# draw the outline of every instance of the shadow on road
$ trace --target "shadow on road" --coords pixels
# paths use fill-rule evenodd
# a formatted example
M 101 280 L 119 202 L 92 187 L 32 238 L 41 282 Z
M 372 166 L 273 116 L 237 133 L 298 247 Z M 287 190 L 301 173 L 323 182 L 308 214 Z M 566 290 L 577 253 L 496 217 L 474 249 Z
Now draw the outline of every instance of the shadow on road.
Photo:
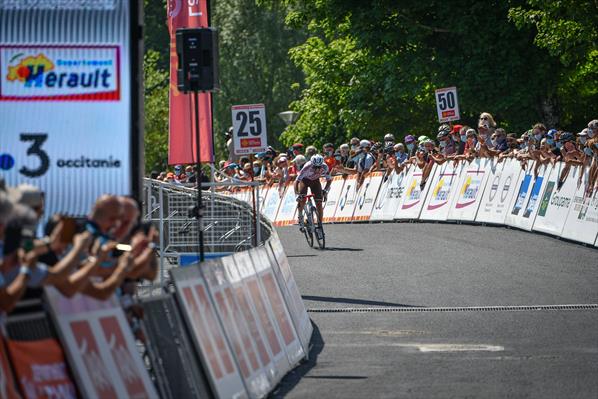
M 308 257 L 315 257 L 318 255 L 312 254 L 302 254 L 298 255 L 287 255 L 287 258 L 291 258 Z
M 318 326 L 312 321 L 313 331 L 310 342 L 309 359 L 306 360 L 293 370 L 287 374 L 279 384 L 276 390 L 269 395 L 269 398 L 284 398 L 299 382 L 309 371 L 317 365 L 317 360 L 325 345 L 324 341 L 320 333 Z
M 335 247 L 327 247 L 323 249 L 327 251 L 343 251 L 354 252 L 363 251 L 363 249 L 361 248 L 353 248 Z
M 367 300 L 351 298 L 330 297 L 303 295 L 302 299 L 306 300 L 323 302 L 340 303 L 354 304 L 376 306 L 406 307 L 413 308 L 423 307 L 425 306 L 403 304 L 386 302 Z

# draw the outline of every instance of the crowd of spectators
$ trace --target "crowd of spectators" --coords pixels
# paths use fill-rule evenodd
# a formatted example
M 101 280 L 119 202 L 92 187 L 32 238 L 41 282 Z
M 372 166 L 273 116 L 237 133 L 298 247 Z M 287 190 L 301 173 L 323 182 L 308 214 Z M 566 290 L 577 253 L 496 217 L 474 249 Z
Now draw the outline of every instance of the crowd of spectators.
M 218 165 L 219 174 L 215 176 L 216 181 L 226 182 L 261 181 L 268 183 L 293 181 L 305 163 L 316 153 L 321 154 L 333 175 L 346 174 L 358 174 L 358 182 L 373 171 L 400 172 L 409 165 L 416 165 L 423 170 L 423 184 L 425 184 L 433 165 L 448 162 L 471 162 L 476 158 L 495 157 L 499 163 L 506 158 L 516 158 L 525 169 L 528 160 L 535 160 L 535 169 L 547 164 L 562 161 L 567 165 L 562 174 L 564 180 L 571 165 L 586 165 L 591 167 L 589 192 L 597 188 L 598 164 L 598 120 L 593 120 L 580 132 L 574 133 L 548 127 L 538 122 L 522 134 L 510 133 L 498 126 L 491 114 L 485 112 L 480 115 L 477 126 L 441 124 L 434 135 L 406 135 L 400 143 L 392 133 L 385 134 L 382 141 L 354 137 L 347 143 L 339 144 L 325 143 L 320 150 L 314 146 L 296 143 L 286 150 L 278 151 L 270 146 L 263 152 L 248 156 L 237 156 L 231 151 L 227 160 L 221 160 Z M 191 166 L 184 167 L 177 165 L 174 172 L 159 175 L 160 180 L 184 183 L 188 174 L 194 172 Z
M 44 219 L 44 193 L 34 186 L 28 185 L 9 187 L 0 179 L 0 311 L 6 313 L 13 311 L 21 298 L 41 298 L 43 286 L 53 286 L 68 298 L 78 293 L 103 301 L 117 292 L 137 339 L 144 340 L 143 332 L 139 327 L 139 321 L 142 316 L 141 307 L 134 302 L 136 282 L 142 279 L 154 280 L 159 270 L 153 244 L 158 233 L 153 226 L 140 222 L 140 210 L 137 202 L 132 197 L 105 195 L 98 198 L 86 218 L 75 219 L 64 215 L 50 215 L 42 229 L 39 225 Z

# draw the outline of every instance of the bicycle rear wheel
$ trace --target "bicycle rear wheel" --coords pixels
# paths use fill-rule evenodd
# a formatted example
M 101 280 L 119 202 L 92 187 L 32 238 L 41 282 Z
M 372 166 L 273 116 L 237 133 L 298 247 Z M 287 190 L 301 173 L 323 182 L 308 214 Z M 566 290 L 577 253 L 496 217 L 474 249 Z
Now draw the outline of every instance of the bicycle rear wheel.
M 313 248 L 314 242 L 314 229 L 313 218 L 312 213 L 313 215 L 313 211 L 308 204 L 305 208 L 304 232 L 304 234 L 307 242 L 309 246 Z
M 316 209 L 312 207 L 312 223 L 314 227 L 315 236 L 319 247 L 320 249 L 324 249 L 325 247 L 325 236 L 323 226 L 320 219 L 319 215 Z

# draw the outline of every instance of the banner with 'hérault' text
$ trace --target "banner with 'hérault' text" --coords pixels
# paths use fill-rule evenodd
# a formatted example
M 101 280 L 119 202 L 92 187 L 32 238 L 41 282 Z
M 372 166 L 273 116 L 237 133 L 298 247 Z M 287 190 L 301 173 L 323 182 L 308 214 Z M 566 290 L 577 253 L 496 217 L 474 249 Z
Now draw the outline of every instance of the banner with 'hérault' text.
M 103 193 L 126 194 L 131 193 L 131 106 L 130 13 L 131 3 L 125 0 L 73 1 L 58 1 L 20 2 L 0 0 L 0 76 L 0 173 L 9 185 L 28 183 L 38 186 L 46 193 L 46 215 L 57 212 L 79 215 L 86 214 L 95 199 Z

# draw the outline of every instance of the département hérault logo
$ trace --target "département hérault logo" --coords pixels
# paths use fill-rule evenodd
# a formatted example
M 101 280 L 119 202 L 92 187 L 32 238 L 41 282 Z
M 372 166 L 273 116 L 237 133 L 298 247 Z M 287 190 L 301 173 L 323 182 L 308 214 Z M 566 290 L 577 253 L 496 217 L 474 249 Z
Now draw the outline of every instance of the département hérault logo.
M 0 101 L 114 101 L 120 99 L 120 55 L 118 46 L 0 46 L 0 70 L 2 75 L 0 82 Z

